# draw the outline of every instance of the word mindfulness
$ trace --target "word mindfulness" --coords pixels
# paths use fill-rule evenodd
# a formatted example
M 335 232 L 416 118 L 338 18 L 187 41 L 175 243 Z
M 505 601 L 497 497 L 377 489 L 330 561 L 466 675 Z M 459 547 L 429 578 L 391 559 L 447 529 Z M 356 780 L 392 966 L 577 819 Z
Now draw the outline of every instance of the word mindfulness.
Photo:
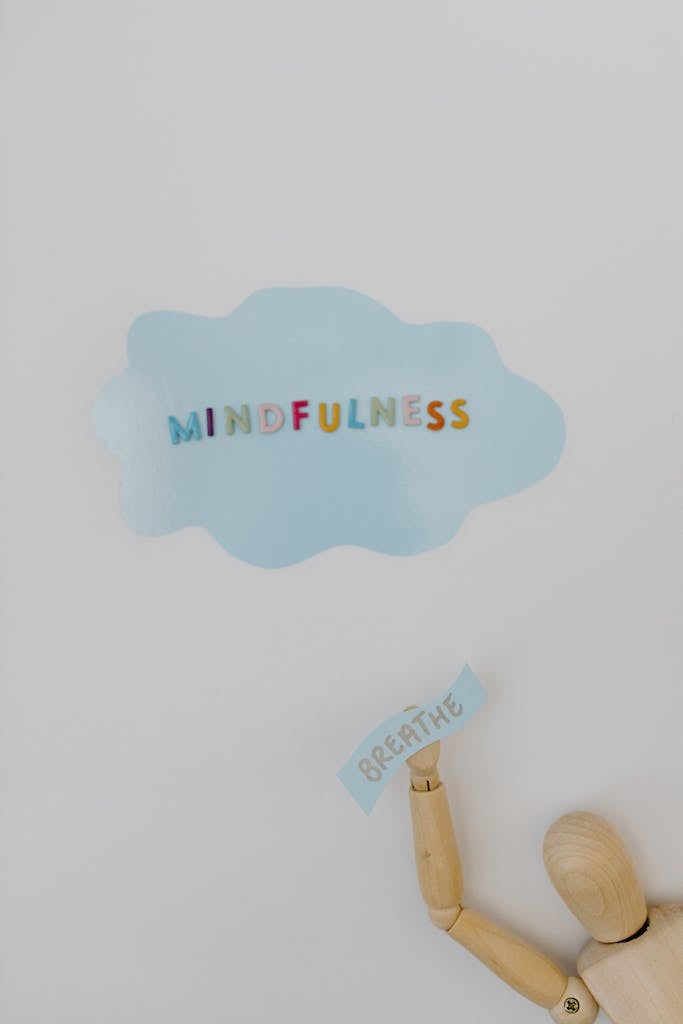
M 449 401 L 433 400 L 424 405 L 420 394 L 381 399 L 375 396 L 363 401 L 354 397 L 345 402 L 315 403 L 304 400 L 296 400 L 285 406 L 273 403 L 262 403 L 255 406 L 243 404 L 238 407 L 227 405 L 221 410 L 206 408 L 203 412 L 191 411 L 184 420 L 168 415 L 168 425 L 171 442 L 176 446 L 182 442 L 200 441 L 205 437 L 213 437 L 220 433 L 231 436 L 238 432 L 244 434 L 273 434 L 288 427 L 296 431 L 316 429 L 331 434 L 343 429 L 362 430 L 367 428 L 424 427 L 433 432 L 440 431 L 447 426 L 459 430 L 465 429 L 470 421 L 465 399 L 457 398 Z

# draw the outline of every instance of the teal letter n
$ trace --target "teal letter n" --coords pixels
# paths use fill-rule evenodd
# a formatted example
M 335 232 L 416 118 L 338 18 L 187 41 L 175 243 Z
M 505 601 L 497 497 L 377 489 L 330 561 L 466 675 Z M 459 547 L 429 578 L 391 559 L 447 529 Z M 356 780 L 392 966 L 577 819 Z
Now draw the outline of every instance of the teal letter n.
M 177 445 L 181 440 L 187 442 L 192 439 L 199 440 L 203 439 L 198 415 L 195 410 L 189 416 L 185 427 L 184 428 L 174 416 L 168 416 L 168 422 L 171 440 L 174 445 Z

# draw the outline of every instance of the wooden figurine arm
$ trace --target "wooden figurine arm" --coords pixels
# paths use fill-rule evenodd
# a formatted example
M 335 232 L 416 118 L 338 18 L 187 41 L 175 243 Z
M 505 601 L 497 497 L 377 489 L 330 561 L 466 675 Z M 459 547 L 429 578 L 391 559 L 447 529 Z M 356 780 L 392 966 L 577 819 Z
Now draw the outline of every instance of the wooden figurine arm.
M 466 948 L 510 986 L 530 1000 L 548 1009 L 554 1021 L 569 1024 L 592 1024 L 600 1010 L 583 982 L 577 978 L 568 978 L 561 969 L 542 953 L 523 940 L 492 922 L 477 912 L 462 905 L 463 887 L 459 855 L 445 788 L 440 779 L 437 767 L 440 748 L 438 741 L 408 759 L 411 776 L 410 802 L 416 864 L 421 891 L 433 923 Z

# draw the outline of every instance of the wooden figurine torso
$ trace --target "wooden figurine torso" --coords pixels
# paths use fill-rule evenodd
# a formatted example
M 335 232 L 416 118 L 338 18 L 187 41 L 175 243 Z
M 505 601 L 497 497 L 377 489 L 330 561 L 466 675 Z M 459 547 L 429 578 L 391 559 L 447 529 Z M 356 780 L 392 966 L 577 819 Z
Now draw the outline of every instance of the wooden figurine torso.
M 578 971 L 595 998 L 614 1024 L 681 1024 L 683 1002 L 683 905 L 651 907 L 649 911 L 649 927 L 640 936 L 629 941 L 607 944 L 591 940 L 583 949 L 578 960 Z

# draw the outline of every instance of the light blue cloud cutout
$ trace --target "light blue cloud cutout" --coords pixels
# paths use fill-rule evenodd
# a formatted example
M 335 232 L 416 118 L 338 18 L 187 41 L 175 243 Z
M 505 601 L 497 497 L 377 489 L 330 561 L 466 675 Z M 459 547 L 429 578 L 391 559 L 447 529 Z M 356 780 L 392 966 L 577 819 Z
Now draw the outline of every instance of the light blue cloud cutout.
M 122 460 L 121 510 L 130 526 L 143 535 L 163 535 L 190 525 L 204 526 L 225 549 L 249 563 L 271 568 L 293 564 L 334 546 L 353 545 L 392 555 L 416 554 L 448 543 L 474 506 L 518 492 L 547 475 L 558 461 L 564 444 L 564 420 L 558 405 L 536 385 L 510 372 L 501 362 L 491 338 L 481 328 L 465 323 L 406 324 L 374 300 L 351 290 L 332 288 L 276 289 L 257 291 L 226 317 L 210 318 L 175 312 L 147 313 L 133 322 L 128 339 L 129 368 L 105 386 L 94 404 L 93 423 L 101 442 Z M 286 414 L 285 426 L 271 434 L 258 432 L 257 404 L 276 403 Z M 369 399 L 396 397 L 396 426 L 369 424 Z M 226 434 L 222 411 L 227 404 L 239 412 L 242 404 L 250 404 L 251 433 Z M 203 438 L 171 443 L 169 415 L 186 428 L 191 411 L 196 411 Z M 318 426 L 318 402 L 341 403 L 341 427 L 332 434 Z M 404 426 L 401 416 L 401 398 L 419 394 L 422 426 Z M 451 429 L 450 401 L 464 397 L 470 421 L 465 429 Z M 426 404 L 441 399 L 446 427 L 437 431 L 427 429 Z M 308 417 L 297 432 L 292 427 L 291 402 L 308 399 Z M 347 427 L 349 399 L 357 398 L 356 422 L 367 424 L 363 430 Z M 207 436 L 205 408 L 215 410 L 215 436 Z

